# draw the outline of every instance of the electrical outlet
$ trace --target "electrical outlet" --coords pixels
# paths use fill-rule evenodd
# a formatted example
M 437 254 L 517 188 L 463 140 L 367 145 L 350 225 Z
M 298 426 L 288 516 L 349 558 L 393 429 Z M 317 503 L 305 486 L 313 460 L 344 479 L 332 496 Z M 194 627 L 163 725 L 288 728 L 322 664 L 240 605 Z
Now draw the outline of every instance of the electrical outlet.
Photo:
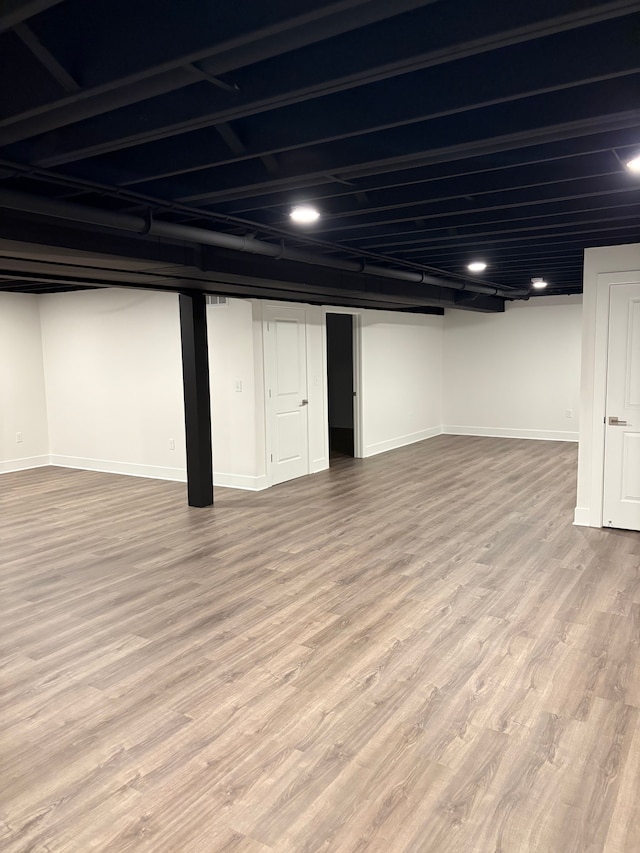
M 175 451 L 175 440 L 173 439 L 169 439 L 169 450 L 171 451 Z
M 572 409 L 566 409 L 565 415 L 566 413 L 566 418 L 570 419 L 573 418 L 574 414 Z
M 16 443 L 22 443 L 23 441 L 23 434 L 21 431 L 17 431 L 19 432 L 16 432 Z

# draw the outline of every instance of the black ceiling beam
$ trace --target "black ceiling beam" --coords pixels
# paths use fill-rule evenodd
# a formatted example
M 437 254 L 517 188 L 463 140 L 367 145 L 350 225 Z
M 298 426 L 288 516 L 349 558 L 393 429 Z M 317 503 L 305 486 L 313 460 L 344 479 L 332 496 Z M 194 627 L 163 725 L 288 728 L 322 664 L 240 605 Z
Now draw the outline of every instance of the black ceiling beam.
M 546 187 L 562 187 L 572 182 L 578 184 L 603 178 L 619 177 L 622 171 L 618 168 L 614 171 L 605 171 L 581 174 L 578 178 L 574 173 L 561 178 L 546 179 L 539 169 L 535 170 L 539 179 L 525 184 L 514 183 L 512 175 L 501 175 L 497 178 L 488 177 L 479 184 L 469 181 L 463 189 L 456 193 L 452 193 L 445 190 L 444 194 L 428 193 L 422 188 L 415 194 L 420 196 L 418 200 L 408 200 L 376 205 L 372 203 L 363 208 L 350 208 L 346 210 L 332 211 L 327 215 L 330 222 L 335 223 L 343 219 L 356 218 L 373 214 L 396 210 L 404 211 L 427 204 L 432 205 L 442 202 L 461 201 L 480 198 L 484 199 L 503 192 L 512 193 Z M 424 216 L 418 212 L 416 218 Z
M 13 28 L 15 33 L 44 67 L 66 92 L 76 92 L 80 91 L 80 86 L 72 76 L 43 44 L 25 23 L 20 23 Z
M 385 270 L 380 267 L 365 268 L 355 264 L 346 269 L 343 261 L 334 262 L 329 258 L 317 267 L 310 254 L 305 252 L 300 260 L 288 260 L 277 252 L 269 257 L 252 256 L 254 262 L 250 269 L 245 295 L 259 295 L 260 285 L 255 280 L 266 279 L 280 282 L 279 287 L 285 287 L 288 280 L 299 298 L 306 298 L 310 283 L 329 305 L 336 291 L 343 291 L 347 281 L 354 297 L 366 295 L 369 300 L 381 299 L 386 305 L 390 298 L 408 305 L 443 304 L 451 300 L 450 294 L 466 289 L 498 295 L 496 305 L 506 295 L 511 296 L 512 292 L 509 287 L 505 293 L 481 281 L 444 279 L 431 275 L 395 270 Z M 106 280 L 118 283 L 130 282 L 142 285 L 149 282 L 171 281 L 189 267 L 155 266 L 150 269 L 134 267 L 132 272 L 120 263 L 116 269 L 108 268 L 102 258 L 99 268 L 93 268 L 91 260 L 81 258 L 71 265 L 66 258 L 63 263 L 47 265 L 45 260 L 6 257 L 4 262 L 12 272 L 26 272 L 56 269 L 59 274 L 71 275 L 88 284 L 104 284 Z M 190 263 L 198 262 L 202 272 L 195 271 L 190 274 L 197 278 L 211 273 L 209 258 L 228 259 L 235 276 L 251 260 L 236 251 L 217 249 L 204 245 L 190 253 Z M 93 214 L 102 224 L 121 221 L 121 216 L 95 210 Z M 141 246 L 150 242 L 149 250 L 155 254 L 155 244 L 148 236 L 140 235 Z M 110 247 L 108 236 L 100 247 L 102 253 L 108 254 Z M 194 240 L 203 232 L 199 229 L 188 229 Z M 74 229 L 68 229 L 67 238 L 72 244 L 76 233 Z M 60 202 L 45 202 L 56 210 L 60 209 Z M 523 296 L 523 290 L 513 290 L 513 297 Z M 42 221 L 42 217 L 34 217 L 34 224 Z M 69 209 L 78 210 L 77 206 L 73 205 Z
M 15 242 L 17 257 L 23 253 L 22 243 L 32 244 L 31 252 L 50 258 L 53 246 L 63 251 L 70 250 L 66 263 L 86 264 L 84 253 L 90 254 L 92 265 L 100 265 L 100 256 L 104 256 L 104 266 L 111 267 L 117 263 L 118 256 L 124 259 L 120 264 L 144 270 L 164 266 L 196 266 L 197 251 L 193 247 L 161 241 L 154 238 L 107 233 L 99 227 L 81 229 L 59 221 L 24 216 L 0 209 L 0 236 L 2 240 L 3 254 L 9 254 L 8 247 Z M 74 258 L 74 252 L 82 253 Z
M 62 221 L 82 223 L 82 227 L 100 227 L 171 239 L 190 244 L 201 244 L 229 247 L 240 251 L 271 257 L 285 258 L 342 269 L 364 271 L 390 278 L 421 282 L 439 275 L 439 271 L 407 262 L 400 262 L 405 269 L 398 269 L 397 259 L 366 250 L 348 248 L 310 238 L 297 232 L 272 228 L 269 237 L 280 236 L 278 244 L 258 240 L 245 229 L 240 233 L 233 231 L 212 231 L 199 227 L 195 228 L 158 217 L 150 217 L 148 204 L 136 215 L 102 207 L 76 205 L 60 198 L 39 196 L 0 188 L 0 207 L 35 216 L 51 217 Z M 493 288 L 491 282 L 476 281 L 465 275 L 456 277 L 470 288 Z M 110 196 L 120 199 L 123 193 L 106 186 L 100 186 L 98 194 Z M 156 199 L 150 199 L 162 213 L 175 205 Z M 270 228 L 245 221 L 244 226 L 249 225 L 258 232 L 268 232 Z M 16 171 L 25 170 L 29 176 L 38 169 L 16 166 Z M 55 182 L 65 179 L 55 174 L 46 172 Z M 327 251 L 337 257 L 322 257 Z M 447 285 L 454 288 L 458 285 L 455 281 Z M 0 167 L 8 161 L 0 161 Z
M 457 236 L 451 239 L 458 245 L 463 245 L 467 247 L 479 246 L 487 252 L 489 246 L 498 245 L 505 243 L 522 242 L 533 240 L 540 242 L 543 236 L 546 244 L 560 242 L 560 238 L 567 237 L 575 237 L 582 234 L 597 234 L 599 240 L 606 233 L 623 231 L 627 239 L 617 239 L 618 243 L 627 242 L 637 242 L 638 236 L 637 222 L 633 224 L 626 222 L 620 225 L 577 228 L 569 232 L 557 231 L 549 235 L 542 235 L 537 233 L 508 236 L 502 232 L 488 232 L 484 234 L 467 235 L 463 237 Z M 421 252 L 426 257 L 433 249 L 436 253 L 445 243 L 438 245 L 426 245 L 422 248 L 410 250 L 397 250 L 399 259 L 406 253 L 414 255 Z M 417 255 L 416 262 L 420 263 L 420 254 Z M 594 245 L 593 241 L 588 245 Z
M 610 66 L 600 64 L 595 75 L 591 50 L 584 51 L 584 68 L 574 59 L 566 69 L 558 69 L 557 64 L 539 65 L 533 49 L 529 69 L 524 56 L 519 58 L 526 70 L 517 76 L 505 75 L 492 83 L 491 95 L 488 99 L 485 79 L 479 68 L 459 69 L 443 68 L 438 68 L 421 80 L 411 80 L 412 89 L 429 91 L 429 111 L 425 113 L 421 99 L 399 98 L 392 88 L 397 85 L 395 79 L 379 84 L 366 94 L 371 106 L 367 112 L 358 102 L 363 99 L 360 90 L 347 92 L 348 97 L 336 95 L 331 99 L 331 122 L 314 101 L 306 101 L 295 110 L 287 109 L 277 125 L 256 126 L 253 135 L 257 141 L 252 145 L 232 150 L 232 157 L 221 151 L 216 158 L 209 138 L 194 133 L 178 150 L 163 141 L 153 145 L 145 144 L 122 160 L 122 166 L 136 175 L 121 184 L 127 186 L 189 174 L 269 155 L 274 156 L 310 147 L 409 126 L 536 97 L 564 92 L 568 89 L 612 81 L 640 72 L 637 52 L 627 57 L 620 51 Z M 53 166 L 63 161 L 58 154 L 35 161 L 40 165 Z M 385 103 L 384 122 L 380 122 L 379 103 Z
M 534 171 L 560 167 L 567 163 L 609 155 L 612 163 L 619 164 L 613 149 L 634 147 L 638 136 L 634 127 L 619 132 L 615 137 L 610 133 L 592 135 L 571 141 L 571 150 L 567 150 L 567 142 L 543 144 L 539 147 L 533 146 L 533 154 L 525 148 L 512 152 L 508 162 L 498 163 L 485 157 L 469 158 L 419 167 L 402 180 L 392 175 L 387 182 L 382 176 L 374 175 L 367 179 L 359 179 L 357 184 L 349 181 L 332 182 L 327 175 L 318 186 L 309 185 L 305 189 L 305 201 L 321 203 L 327 200 L 355 196 L 364 190 L 368 194 L 382 193 L 396 189 L 404 191 L 407 187 L 424 188 L 428 192 L 429 185 L 467 178 L 471 180 L 483 175 L 489 180 L 497 174 L 504 174 L 504 180 L 508 182 L 511 174 L 515 174 L 514 182 L 518 180 L 517 173 L 522 169 Z M 285 191 L 255 197 L 256 203 L 251 205 L 251 197 L 219 205 L 219 210 L 238 216 L 256 211 L 283 208 L 291 205 L 291 194 Z
M 0 7 L 0 33 L 12 28 L 24 21 L 62 2 L 62 0 L 2 0 Z
M 284 289 L 275 282 L 273 288 L 267 284 L 258 285 L 254 282 L 239 284 L 234 281 L 215 281 L 184 279 L 146 284 L 130 284 L 121 280 L 112 284 L 101 282 L 90 285 L 78 283 L 75 279 L 61 276 L 34 274 L 25 275 L 23 283 L 14 285 L 16 290 L 33 293 L 49 293 L 77 290 L 98 289 L 111 286 L 127 289 L 181 292 L 188 290 L 240 298 L 255 298 L 324 305 L 437 315 L 444 315 L 445 307 L 417 304 L 408 305 L 402 301 L 396 301 L 391 293 L 387 298 L 370 299 L 361 294 L 351 296 L 344 292 L 337 292 L 330 297 L 309 292 L 301 292 L 290 289 Z M 479 299 L 473 304 L 474 310 L 496 313 L 505 310 L 502 301 L 480 295 Z M 0 284 L 0 291 L 7 289 Z
M 9 145 L 28 138 L 184 87 L 203 78 L 193 64 L 208 61 L 204 70 L 215 77 L 235 68 L 319 41 L 428 3 L 436 0 L 396 0 L 390 5 L 387 0 L 342 0 L 306 14 L 284 20 L 258 30 L 247 30 L 243 36 L 198 50 L 188 52 L 156 65 L 10 117 L 0 120 L 0 145 Z
M 467 238 L 463 241 L 454 239 L 458 246 L 463 248 L 467 251 L 471 251 L 472 248 L 479 245 L 482 249 L 502 241 L 489 240 L 485 237 L 482 241 L 478 240 L 470 240 Z M 19 217 L 13 213 L 4 227 L 6 228 L 11 226 L 18 227 L 18 232 L 13 234 L 16 239 L 20 238 L 21 229 L 24 229 L 24 223 L 19 223 Z M 620 235 L 620 239 L 616 242 L 632 242 L 637 239 L 637 230 L 627 235 L 624 231 L 624 226 L 618 226 L 616 230 Z M 435 262 L 430 258 L 437 257 L 438 246 L 430 246 L 428 251 L 434 254 L 427 257 L 427 262 L 433 265 Z M 526 242 L 528 238 L 520 237 L 509 237 L 507 243 L 519 243 Z M 77 182 L 61 176 L 56 177 L 63 182 L 68 182 L 73 185 Z M 590 239 L 590 244 L 593 245 L 593 237 L 585 236 L 579 245 L 584 246 L 586 240 Z M 598 239 L 602 243 L 606 242 L 607 244 L 611 241 L 603 237 Z M 545 242 L 549 243 L 554 242 L 554 237 L 547 237 Z M 13 168 L 20 169 L 16 164 L 11 164 Z M 46 176 L 51 177 L 50 173 L 45 171 Z M 86 233 L 85 239 L 89 238 L 90 234 Z M 117 239 L 125 240 L 129 238 L 122 237 Z M 539 236 L 535 235 L 534 239 L 539 240 Z M 40 229 L 43 227 L 41 223 L 38 227 Z M 166 244 L 164 248 L 165 252 L 168 246 Z M 445 245 L 449 246 L 450 240 Z M 591 229 L 591 231 L 597 231 L 597 229 Z M 35 240 L 39 238 L 36 235 Z M 442 249 L 442 242 L 440 247 Z M 611 229 L 606 230 L 611 231 Z
M 431 212 L 382 220 L 374 220 L 349 226 L 327 229 L 321 233 L 336 231 L 340 246 L 354 245 L 363 251 L 369 243 L 378 247 L 383 239 L 402 236 L 413 236 L 419 241 L 423 235 L 444 230 L 454 235 L 459 227 L 534 219 L 552 218 L 585 210 L 605 210 L 611 208 L 629 207 L 637 202 L 627 200 L 636 196 L 633 188 L 612 188 L 599 192 L 523 200 L 521 204 L 508 203 L 466 208 L 448 205 L 440 211 L 431 207 Z M 522 212 L 523 216 L 511 216 L 508 211 Z M 594 206 L 591 199 L 608 202 Z M 399 206 L 398 213 L 405 212 Z
M 624 203 L 627 194 L 637 195 L 638 187 L 628 180 L 627 176 L 619 174 L 620 182 L 629 182 L 628 186 L 612 186 L 604 189 L 587 192 L 557 195 L 550 192 L 542 194 L 537 198 L 521 197 L 514 201 L 477 206 L 460 207 L 453 204 L 447 205 L 443 204 L 447 199 L 436 199 L 425 202 L 427 209 L 416 210 L 411 216 L 400 216 L 390 219 L 372 219 L 368 221 L 357 221 L 352 224 L 342 223 L 333 224 L 332 218 L 328 218 L 327 226 L 317 229 L 318 234 L 338 232 L 342 241 L 348 240 L 377 239 L 386 236 L 378 230 L 383 226 L 410 224 L 419 221 L 421 229 L 424 222 L 425 231 L 430 229 L 427 223 L 434 221 L 439 223 L 458 217 L 465 224 L 473 223 L 475 218 L 481 219 L 483 214 L 491 215 L 501 211 L 515 210 L 520 211 L 540 207 L 543 211 L 546 205 L 566 203 L 571 212 L 581 208 L 578 202 L 611 196 L 611 206 L 619 206 L 620 197 Z M 378 232 L 372 238 L 366 234 L 372 228 Z M 503 193 L 509 197 L 510 191 L 498 191 L 494 194 Z M 356 237 L 349 237 L 350 232 L 358 231 Z M 447 228 L 458 223 L 449 223 L 441 226 Z M 398 205 L 395 209 L 402 212 L 402 206 Z M 452 202 L 459 202 L 461 198 L 453 198 Z M 597 185 L 597 178 L 593 178 L 591 182 Z M 550 211 L 547 215 L 552 216 L 557 214 Z M 508 221 L 515 221 L 512 216 Z
M 216 126 L 216 130 L 219 134 L 232 153 L 237 156 L 242 156 L 246 152 L 246 148 L 233 129 L 228 123 L 222 122 Z
M 4 256 L 0 245 L 0 273 L 22 278 L 30 279 L 39 275 L 49 276 L 53 280 L 84 283 L 103 286 L 118 283 L 127 284 L 131 286 L 175 281 L 175 277 L 167 272 L 143 271 L 124 269 L 115 265 L 111 267 L 93 265 L 89 259 L 83 264 L 71 264 L 53 261 L 41 258 L 17 257 L 13 255 Z
M 555 199 L 529 204 L 488 207 L 469 211 L 459 210 L 416 219 L 413 228 L 407 228 L 407 220 L 401 220 L 398 228 L 353 236 L 343 236 L 339 246 L 346 247 L 353 243 L 353 250 L 359 249 L 363 251 L 371 244 L 379 250 L 414 245 L 448 236 L 452 239 L 458 240 L 475 233 L 474 229 L 497 225 L 517 225 L 525 227 L 517 230 L 562 227 L 579 222 L 582 217 L 596 213 L 600 214 L 599 218 L 589 218 L 591 222 L 601 221 L 606 222 L 613 218 L 628 221 L 632 224 L 637 222 L 637 209 L 640 205 L 636 189 L 630 188 L 624 191 L 631 194 L 632 201 L 621 202 L 613 191 L 593 195 L 604 200 L 611 196 L 610 203 L 594 205 L 591 201 L 592 196 L 588 195 L 569 204 L 562 199 Z M 526 215 L 496 218 L 501 211 L 518 210 L 526 210 Z M 550 209 L 553 204 L 565 206 L 558 210 Z M 506 233 L 517 229 L 499 228 Z M 429 227 L 428 220 L 433 220 L 434 224 Z
M 240 219 L 213 211 L 204 210 L 142 194 L 120 189 L 103 184 L 75 178 L 46 169 L 28 166 L 12 161 L 0 159 L 0 168 L 9 173 L 11 177 L 24 176 L 31 180 L 42 181 L 45 185 L 71 188 L 72 191 L 58 197 L 63 199 L 74 198 L 78 195 L 94 194 L 100 200 L 107 198 L 128 202 L 136 207 L 126 208 L 123 212 L 129 213 L 132 209 L 136 214 L 148 215 L 150 210 L 161 214 L 186 215 L 199 221 L 207 221 L 222 222 L 235 233 L 240 229 L 242 234 L 246 234 L 248 230 L 264 234 L 276 239 L 285 239 L 292 244 L 311 246 L 318 252 L 325 251 L 333 252 L 346 257 L 356 257 L 361 263 L 363 259 L 393 263 L 393 258 L 386 258 L 375 252 L 338 246 L 315 239 L 308 235 L 303 236 L 290 230 Z
M 487 252 L 486 260 L 490 262 L 492 268 L 500 269 L 504 263 L 514 261 L 521 262 L 528 259 L 533 262 L 545 260 L 553 264 L 557 258 L 562 259 L 572 252 L 578 253 L 582 247 L 582 243 L 578 242 L 573 248 L 546 248 L 527 247 L 526 250 L 513 246 L 494 248 Z M 454 265 L 464 265 L 469 261 L 470 250 L 451 244 L 450 246 L 436 250 L 429 249 L 430 256 L 432 256 L 434 264 L 438 264 L 443 268 L 449 268 Z
M 399 264 L 387 258 L 388 266 L 325 256 L 307 248 L 299 249 L 283 243 L 276 244 L 258 240 L 253 237 L 236 235 L 149 218 L 87 206 L 83 206 L 57 199 L 0 189 L 0 206 L 12 211 L 77 223 L 81 227 L 88 225 L 175 241 L 204 246 L 229 249 L 240 256 L 247 254 L 265 258 L 298 262 L 305 267 L 319 267 L 324 271 L 354 272 L 365 277 L 381 278 L 404 282 L 423 284 L 427 283 L 453 290 L 467 290 L 501 296 L 507 295 L 491 283 L 462 276 L 444 279 L 436 271 Z M 526 296 L 528 291 L 514 291 L 508 297 Z
M 84 290 L 100 289 L 92 286 L 87 286 L 80 284 L 50 281 L 35 281 L 29 280 L 20 283 L 12 284 L 8 284 L 0 281 L 0 292 L 11 292 L 36 295 L 40 295 L 50 293 L 73 292 Z
M 151 171 L 158 168 L 160 163 L 175 162 L 182 157 L 191 158 L 189 143 L 185 142 L 185 154 L 180 153 L 162 152 L 161 156 L 153 162 L 153 153 L 143 147 L 138 153 L 140 162 L 123 162 L 122 168 L 127 171 L 133 171 L 138 177 L 116 182 L 120 186 L 129 187 L 210 170 L 258 158 L 263 159 L 305 148 L 307 144 L 312 145 L 345 140 L 391 128 L 427 121 L 441 116 L 433 114 L 382 127 L 367 128 L 297 144 L 291 144 L 279 149 L 266 148 L 250 151 L 243 145 L 228 145 L 234 156 L 222 158 L 216 161 L 206 159 L 201 163 L 171 168 L 162 172 Z M 225 123 L 215 127 L 226 142 L 230 126 Z M 37 161 L 38 165 L 52 166 L 58 162 L 58 158 L 53 157 Z M 491 105 L 487 103 L 474 103 L 469 105 L 469 112 Z M 346 196 L 362 196 L 362 191 L 355 188 L 351 191 L 340 194 Z M 524 99 L 535 93 L 525 92 L 509 100 Z M 296 125 L 288 125 L 294 135 Z M 634 71 L 629 73 L 640 73 L 640 65 Z M 328 168 L 327 173 L 331 177 L 334 171 Z M 146 160 L 148 169 L 143 168 Z M 260 205 L 259 209 L 264 209 L 265 205 Z M 328 193 L 323 197 L 332 197 Z M 499 103 L 507 103 L 506 99 Z
M 365 163 L 347 162 L 281 179 L 269 180 L 247 185 L 236 185 L 218 190 L 189 194 L 178 198 L 182 202 L 208 204 L 240 198 L 247 195 L 255 196 L 272 191 L 276 188 L 301 189 L 318 177 L 337 176 L 353 180 L 364 177 L 468 158 L 483 156 L 600 133 L 640 127 L 640 108 L 604 115 L 598 115 L 558 124 L 450 145 L 427 151 L 410 152 Z
M 603 220 L 598 219 L 585 228 L 573 226 L 573 230 L 567 231 L 562 225 L 547 226 L 547 231 L 551 227 L 552 234 L 540 233 L 544 228 L 531 228 L 515 229 L 510 232 L 499 229 L 495 231 L 466 234 L 440 235 L 432 241 L 426 238 L 421 241 L 422 245 L 414 248 L 398 249 L 395 254 L 400 259 L 407 255 L 415 255 L 415 263 L 420 263 L 420 253 L 437 256 L 440 251 L 454 246 L 463 248 L 473 246 L 488 247 L 497 243 L 523 243 L 522 252 L 529 240 L 544 241 L 545 246 L 559 238 L 563 238 L 577 234 L 587 234 L 620 231 L 628 233 L 631 238 L 630 242 L 638 242 L 638 232 L 637 219 L 622 218 L 618 225 L 602 225 Z
M 240 256 L 227 250 L 207 248 L 203 254 L 203 271 L 214 276 L 226 275 L 241 276 L 249 280 L 264 278 L 277 283 L 280 288 L 285 288 L 287 284 L 294 285 L 304 284 L 304 291 L 296 290 L 292 292 L 305 299 L 312 295 L 327 300 L 333 299 L 337 291 L 345 293 L 351 298 L 362 297 L 374 302 L 394 303 L 405 306 L 440 307 L 453 306 L 457 291 L 450 291 L 445 288 L 427 284 L 412 284 L 408 282 L 394 282 L 373 276 L 328 269 L 314 268 L 292 261 L 272 261 L 270 266 L 251 256 Z M 502 310 L 503 298 L 491 296 L 489 303 L 493 310 Z
M 420 288 L 402 283 L 399 287 L 390 288 L 387 280 L 366 280 L 347 274 L 321 277 L 307 274 L 307 282 L 301 281 L 306 271 L 287 262 L 270 272 L 282 278 L 276 279 L 265 278 L 265 269 L 256 263 L 238 264 L 235 259 L 219 258 L 208 262 L 214 269 L 204 272 L 177 270 L 173 276 L 162 276 L 151 273 L 132 275 L 123 270 L 73 266 L 46 261 L 3 257 L 0 249 L 0 275 L 10 276 L 14 282 L 21 281 L 27 284 L 43 284 L 94 287 L 112 286 L 181 292 L 190 289 L 236 296 L 240 298 L 265 298 L 312 302 L 316 304 L 344 304 L 388 310 L 411 310 L 415 308 L 428 313 L 441 314 L 446 306 L 454 306 L 456 292 L 427 285 Z M 501 311 L 504 301 L 497 297 L 487 297 L 478 303 L 484 306 L 483 310 Z
M 453 230 L 447 226 L 427 229 L 417 232 L 401 231 L 380 236 L 379 247 L 394 245 L 412 244 L 442 239 L 442 236 L 453 236 L 457 239 L 476 234 L 477 230 L 497 226 L 500 233 L 509 234 L 520 231 L 528 231 L 563 228 L 584 222 L 596 222 L 625 221 L 630 224 L 637 223 L 640 210 L 640 197 L 636 201 L 625 204 L 614 204 L 595 206 L 582 206 L 570 207 L 554 213 L 548 212 L 537 214 L 531 212 L 525 216 L 506 218 L 491 218 L 491 211 L 485 216 L 478 217 L 475 221 L 455 223 Z M 386 241 L 385 237 L 408 237 L 408 240 Z
M 92 116 L 108 112 L 188 86 L 201 79 L 189 66 L 176 68 L 153 75 L 140 81 L 121 84 L 106 84 L 102 86 L 79 91 L 57 101 L 35 107 L 17 116 L 11 116 L 0 120 L 0 146 L 6 146 L 38 134 L 65 126 Z
M 129 131 L 132 123 L 127 119 L 118 131 L 106 127 L 97 137 L 91 136 L 90 127 L 85 136 L 74 131 L 56 140 L 56 154 L 42 159 L 49 165 L 59 165 L 82 158 L 91 157 L 201 129 L 223 121 L 228 122 L 266 111 L 306 101 L 469 57 L 481 55 L 490 51 L 577 29 L 599 21 L 613 20 L 640 10 L 640 3 L 627 0 L 588 7 L 580 0 L 562 3 L 567 12 L 548 17 L 548 3 L 531 0 L 526 4 L 509 4 L 500 8 L 500 31 L 478 32 L 496 24 L 490 13 L 466 22 L 463 15 L 454 25 L 459 41 L 443 46 L 441 41 L 442 23 L 439 19 L 434 27 L 417 27 L 415 33 L 407 33 L 401 41 L 387 38 L 384 29 L 368 50 L 366 32 L 358 30 L 351 50 L 345 50 L 344 60 L 337 53 L 332 56 L 333 77 L 327 78 L 326 63 L 296 57 L 291 46 L 282 61 L 295 62 L 292 68 L 284 67 L 279 74 L 270 66 L 266 79 L 281 81 L 280 90 L 249 100 L 240 96 L 220 109 L 169 124 L 165 121 L 167 112 L 159 107 L 155 125 L 133 134 Z M 74 115 L 63 115 L 61 121 L 26 135 L 50 130 L 100 114 L 85 107 Z M 261 57 L 250 54 L 232 63 L 203 64 L 217 74 L 230 72 Z M 431 28 L 439 36 L 431 50 L 423 50 Z M 397 1 L 386 6 L 396 14 L 406 10 L 409 4 L 401 6 Z M 354 56 L 361 61 L 362 67 L 354 70 Z M 372 57 L 378 57 L 378 64 L 372 65 Z M 441 17 L 443 13 L 441 5 L 437 13 Z M 118 126 L 116 117 L 110 124 Z M 141 91 L 140 99 L 147 96 Z
M 545 270 L 551 270 L 563 272 L 572 272 L 581 273 L 583 266 L 581 257 L 577 257 L 573 260 L 567 260 L 563 262 L 555 261 L 551 264 L 547 260 L 539 263 Z M 511 279 L 516 274 L 525 273 L 532 268 L 532 260 L 523 260 L 519 262 L 504 263 L 500 262 L 500 275 L 508 275 Z
M 570 236 L 586 233 L 601 233 L 605 231 L 630 231 L 636 222 L 625 219 L 620 223 L 615 225 L 604 225 L 605 220 L 597 219 L 590 221 L 551 225 L 516 228 L 508 230 L 501 229 L 467 233 L 455 235 L 455 243 L 467 246 L 473 245 L 488 246 L 493 242 L 504 243 L 519 241 L 538 240 L 547 242 L 550 237 L 563 236 Z M 437 241 L 443 239 L 442 234 L 439 237 L 425 239 L 422 244 L 407 248 L 400 247 L 396 248 L 394 254 L 399 263 L 405 260 L 411 260 L 419 264 L 424 256 L 430 257 L 432 245 L 438 245 Z
M 550 213 L 505 219 L 492 219 L 487 216 L 470 223 L 460 222 L 451 227 L 441 227 L 408 231 L 389 232 L 367 240 L 375 239 L 375 244 L 379 249 L 404 254 L 420 251 L 428 244 L 445 241 L 459 241 L 479 235 L 498 233 L 507 236 L 515 233 L 533 231 L 544 231 L 550 229 L 563 229 L 583 223 L 609 223 L 613 221 L 625 222 L 631 227 L 638 222 L 638 215 L 640 211 L 640 200 L 626 205 L 613 205 L 575 209 L 570 208 L 554 214 Z M 622 208 L 627 208 L 623 215 L 617 215 Z

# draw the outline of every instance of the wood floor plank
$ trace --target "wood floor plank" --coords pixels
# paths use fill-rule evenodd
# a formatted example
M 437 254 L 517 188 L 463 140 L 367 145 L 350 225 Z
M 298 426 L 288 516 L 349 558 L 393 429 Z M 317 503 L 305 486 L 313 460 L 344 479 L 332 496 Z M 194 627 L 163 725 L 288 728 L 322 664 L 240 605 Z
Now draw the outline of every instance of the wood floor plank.
M 216 508 L 189 509 L 180 484 L 53 468 L 3 474 L 0 495 L 0 612 L 3 654 L 0 660 L 0 848 L 8 853 L 67 853 L 145 851 L 176 853 L 638 853 L 640 833 L 640 533 L 574 527 L 576 447 L 567 443 L 442 436 L 366 460 L 336 459 L 330 470 L 259 493 L 218 490 Z

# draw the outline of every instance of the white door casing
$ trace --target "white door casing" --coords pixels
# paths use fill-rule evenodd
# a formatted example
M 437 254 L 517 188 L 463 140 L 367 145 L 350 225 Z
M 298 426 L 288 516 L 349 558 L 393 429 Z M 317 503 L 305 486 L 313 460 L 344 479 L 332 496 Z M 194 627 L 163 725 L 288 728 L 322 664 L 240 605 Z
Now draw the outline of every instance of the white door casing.
M 266 305 L 264 309 L 264 338 L 267 446 L 267 462 L 270 473 L 271 484 L 275 485 L 309 473 L 308 406 L 306 334 L 306 318 L 304 308 L 284 307 Z
M 603 499 L 603 526 L 640 530 L 640 283 L 611 285 L 610 289 L 605 430 L 605 445 Z

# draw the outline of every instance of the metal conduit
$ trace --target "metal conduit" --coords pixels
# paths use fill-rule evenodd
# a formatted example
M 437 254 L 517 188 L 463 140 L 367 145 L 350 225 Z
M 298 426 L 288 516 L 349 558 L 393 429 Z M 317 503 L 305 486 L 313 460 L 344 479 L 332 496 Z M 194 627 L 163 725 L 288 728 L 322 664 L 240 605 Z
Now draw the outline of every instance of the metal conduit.
M 103 210 L 62 200 L 52 199 L 0 188 L 0 207 L 13 210 L 86 224 L 96 225 L 143 235 L 148 234 L 192 243 L 215 246 L 240 252 L 293 261 L 356 273 L 364 273 L 390 279 L 497 296 L 510 299 L 529 298 L 531 288 L 507 289 L 478 283 L 440 277 L 424 272 L 391 268 L 356 261 L 332 259 L 314 252 L 272 244 L 249 237 L 242 237 L 181 224 L 165 222 L 130 214 Z

